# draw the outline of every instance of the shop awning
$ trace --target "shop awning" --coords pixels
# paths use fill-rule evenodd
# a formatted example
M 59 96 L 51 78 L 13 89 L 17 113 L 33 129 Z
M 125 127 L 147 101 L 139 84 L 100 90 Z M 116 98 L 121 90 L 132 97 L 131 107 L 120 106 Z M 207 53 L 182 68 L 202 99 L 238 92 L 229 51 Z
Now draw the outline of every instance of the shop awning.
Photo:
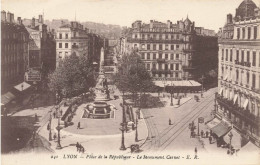
M 189 80 L 189 81 L 192 85 L 193 86 L 201 86 L 201 84 L 193 80 Z
M 236 95 L 235 93 L 234 100 L 234 104 L 235 104 L 238 97 L 237 93 Z
M 154 82 L 156 86 L 162 87 L 167 86 L 172 86 L 172 85 L 176 87 L 196 87 L 201 86 L 201 84 L 193 80 L 189 80 L 175 81 L 162 81 L 158 80 L 156 81 L 152 81 Z
M 207 123 L 206 125 L 210 128 L 212 128 L 219 124 L 221 122 L 218 118 L 214 118 L 214 119 Z
M 237 149 L 241 148 L 241 139 L 242 141 L 241 135 L 235 130 L 233 129 L 229 131 L 229 133 L 228 133 L 223 137 L 224 141 L 228 144 L 230 143 L 230 137 L 229 137 L 230 132 L 231 132 L 233 136 L 232 135 L 231 144 L 235 149 Z
M 221 137 L 227 133 L 230 129 L 229 127 L 225 125 L 221 122 L 220 124 L 219 122 L 219 124 L 212 128 L 211 129 L 213 133 L 214 133 L 219 137 Z
M 11 101 L 15 98 L 15 94 L 14 96 L 11 92 L 8 92 L 3 95 L 1 95 L 1 105 L 5 105 Z
M 25 82 L 23 82 L 15 86 L 14 87 L 14 88 L 20 91 L 23 91 L 29 88 L 31 85 Z

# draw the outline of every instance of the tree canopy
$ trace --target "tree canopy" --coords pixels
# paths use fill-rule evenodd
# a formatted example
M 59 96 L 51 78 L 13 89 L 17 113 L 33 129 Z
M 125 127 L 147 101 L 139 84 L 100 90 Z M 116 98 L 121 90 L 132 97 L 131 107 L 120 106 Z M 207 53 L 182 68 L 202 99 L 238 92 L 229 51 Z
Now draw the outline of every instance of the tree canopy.
M 88 91 L 91 86 L 92 88 L 95 84 L 94 75 L 94 69 L 93 67 L 87 58 L 87 57 L 82 55 L 78 56 L 77 55 L 73 53 L 72 55 L 66 57 L 60 61 L 59 65 L 54 72 L 48 75 L 49 82 L 48 85 L 51 91 L 60 93 L 66 97 L 72 97 Z
M 154 83 L 153 85 L 152 79 L 149 73 L 146 69 L 144 64 L 141 60 L 139 55 L 134 51 L 128 55 L 124 55 L 121 60 L 121 62 L 118 68 L 118 73 L 119 74 L 115 75 L 114 81 L 115 79 L 115 83 L 119 89 L 119 90 L 127 92 L 135 93 L 139 91 L 142 92 L 147 92 L 154 88 Z

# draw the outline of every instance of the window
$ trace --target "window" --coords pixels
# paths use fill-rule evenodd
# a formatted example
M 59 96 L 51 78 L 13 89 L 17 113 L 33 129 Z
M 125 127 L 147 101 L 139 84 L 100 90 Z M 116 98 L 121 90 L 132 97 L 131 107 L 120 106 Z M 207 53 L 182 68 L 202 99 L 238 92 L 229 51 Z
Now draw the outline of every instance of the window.
M 255 74 L 252 74 L 252 87 L 255 88 L 256 78 Z
M 153 44 L 153 50 L 156 50 L 156 44 Z
M 159 63 L 159 70 L 162 70 L 162 65 L 163 64 Z
M 247 51 L 247 62 L 250 62 L 250 53 L 251 52 Z
M 237 39 L 240 39 L 240 28 L 237 28 Z
M 145 59 L 145 54 L 143 52 L 141 55 L 142 59 Z
M 226 49 L 226 55 L 225 58 L 226 56 L 226 61 L 228 61 L 228 49 Z
M 141 48 L 144 49 L 145 49 L 145 45 L 143 43 Z
M 256 52 L 253 52 L 252 65 L 252 66 L 256 66 Z
M 153 63 L 153 69 L 156 69 L 156 65 L 157 64 Z
M 249 72 L 247 72 L 247 84 L 249 84 L 249 81 L 250 77 Z
M 62 39 L 62 33 L 59 33 L 59 39 Z
M 168 70 L 168 64 L 165 64 L 165 70 Z
M 236 53 L 236 60 L 239 61 L 239 50 L 237 50 Z
M 171 45 L 171 50 L 174 50 L 174 45 Z
M 242 49 L 241 58 L 241 62 L 244 62 L 244 51 Z
M 59 48 L 62 48 L 62 43 L 59 43 Z
M 65 52 L 65 56 L 68 56 L 68 52 Z
M 150 53 L 147 53 L 147 59 L 150 60 Z
M 168 54 L 165 54 L 165 59 L 168 60 Z
M 232 60 L 233 52 L 231 48 L 230 53 L 230 62 L 232 62 Z
M 242 28 L 242 37 L 244 40 L 245 36 L 245 28 Z
M 254 39 L 258 38 L 257 37 L 257 26 L 254 26 Z
M 68 43 L 65 43 L 65 48 L 68 48 Z
M 179 34 L 176 35 L 177 41 L 179 38 Z
M 168 50 L 168 45 L 165 45 L 165 50 Z
M 165 38 L 167 41 L 168 39 L 168 35 L 166 33 Z
M 159 54 L 159 59 L 162 59 L 162 54 Z
M 137 34 L 135 34 L 135 38 L 137 38 Z
M 142 33 L 142 39 L 146 38 L 145 37 L 144 33 L 143 35 Z
M 176 45 L 176 49 L 179 49 L 179 45 Z
M 150 50 L 150 44 L 147 44 L 147 50 Z
M 179 70 L 179 64 L 176 64 L 176 70 Z
M 173 70 L 173 64 L 170 64 L 170 69 Z
M 159 40 L 163 39 L 162 38 L 162 35 L 160 33 L 159 35 Z
M 68 34 L 66 32 L 65 37 L 67 40 L 68 38 Z
M 178 78 L 179 76 L 178 72 L 175 73 L 175 78 Z
M 171 39 L 173 40 L 174 39 L 174 35 L 171 35 Z
M 163 45 L 159 44 L 159 50 L 162 50 L 162 46 Z
M 176 54 L 176 60 L 179 60 L 179 54 Z
M 150 64 L 147 64 L 147 70 L 150 70 Z
M 221 59 L 222 61 L 224 58 L 224 49 L 222 49 L 222 53 L 221 56 L 222 54 Z
M 236 70 L 236 81 L 239 81 L 239 72 L 240 71 Z
M 156 59 L 156 54 L 154 52 L 153 56 L 153 59 Z
M 173 55 L 172 53 L 170 59 L 173 60 L 174 53 Z
M 251 37 L 251 27 L 248 27 L 248 39 L 252 38 Z

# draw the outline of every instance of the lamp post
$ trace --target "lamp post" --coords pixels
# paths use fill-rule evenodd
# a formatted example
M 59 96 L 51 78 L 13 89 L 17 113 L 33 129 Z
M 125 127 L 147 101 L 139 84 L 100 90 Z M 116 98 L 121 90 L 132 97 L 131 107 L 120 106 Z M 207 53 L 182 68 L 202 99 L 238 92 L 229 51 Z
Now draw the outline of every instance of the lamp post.
M 53 140 L 52 139 L 51 125 L 52 117 L 52 110 L 48 111 L 50 112 L 49 127 L 49 141 Z
M 233 135 L 231 131 L 230 132 L 228 135 L 230 139 L 230 146 L 229 151 L 230 149 L 230 154 L 232 154 L 231 145 L 231 143 Z
M 202 83 L 201 96 L 202 98 L 203 96 L 203 87 L 204 79 L 204 75 L 202 75 L 201 79 Z
M 122 106 L 122 123 L 119 125 L 121 125 L 120 129 L 122 133 L 121 141 L 121 145 L 120 150 L 126 150 L 126 148 L 124 142 L 124 133 L 126 124 L 125 115 L 124 99 L 124 90 L 123 92 L 123 103 L 121 104 Z
M 171 80 L 171 102 L 170 106 L 173 106 L 173 93 L 172 95 L 173 87 L 173 82 Z
M 136 112 L 136 127 L 135 138 L 135 142 L 138 142 L 138 130 L 137 132 L 138 126 L 138 114 Z
M 60 125 L 60 115 L 57 115 L 58 119 L 58 126 L 56 128 L 58 132 L 58 137 L 56 149 L 62 149 L 60 142 L 60 130 L 62 129 Z M 59 105 L 56 105 L 56 111 L 58 111 Z

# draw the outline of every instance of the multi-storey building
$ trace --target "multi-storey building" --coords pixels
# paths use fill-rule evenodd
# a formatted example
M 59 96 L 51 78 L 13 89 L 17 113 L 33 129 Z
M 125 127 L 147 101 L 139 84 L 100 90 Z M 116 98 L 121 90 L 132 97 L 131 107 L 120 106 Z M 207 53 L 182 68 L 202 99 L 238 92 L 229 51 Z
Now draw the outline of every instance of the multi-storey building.
M 244 0 L 236 10 L 236 14 L 234 19 L 231 14 L 227 14 L 227 21 L 224 27 L 221 29 L 219 39 L 219 69 L 218 67 L 219 73 L 218 85 L 219 91 L 216 95 L 217 106 L 216 107 L 216 116 L 229 125 L 234 127 L 242 136 L 244 140 L 246 139 L 251 141 L 260 147 L 260 68 L 260 14 L 259 9 L 252 0 Z
M 99 59 L 101 48 L 104 44 L 103 39 L 102 37 L 93 33 L 89 33 L 89 29 L 82 27 L 84 26 L 77 22 L 71 22 L 70 24 L 66 24 L 61 26 L 57 29 L 56 36 L 56 52 L 57 56 L 56 65 L 58 65 L 60 59 L 61 59 L 72 54 L 72 53 L 76 53 L 76 55 L 85 55 L 89 57 L 87 58 L 93 62 L 95 62 L 99 63 Z
M 29 34 L 23 24 L 22 25 L 21 17 L 18 17 L 17 22 L 14 21 L 14 14 L 9 12 L 7 14 L 5 11 L 1 11 L 1 92 L 2 94 L 10 90 L 13 86 L 18 84 L 24 81 L 24 75 L 25 73 L 28 60 L 28 54 Z M 2 99 L 3 101 L 3 96 Z
M 30 34 L 29 51 L 29 60 L 27 66 L 28 71 L 26 75 L 27 75 L 27 80 L 30 81 L 41 81 L 41 78 L 46 78 L 49 72 L 54 70 L 55 69 L 56 61 L 56 45 L 54 37 L 54 31 L 50 31 L 47 26 L 44 22 L 43 17 L 42 15 L 39 15 L 39 19 L 31 18 L 33 19 L 24 19 L 28 33 Z M 36 76 L 35 72 L 38 72 L 38 76 Z
M 132 29 L 129 30 L 130 36 L 127 40 L 131 45 L 132 49 L 137 49 L 147 69 L 155 80 L 161 79 L 178 80 L 185 80 L 196 79 L 200 77 L 202 73 L 196 71 L 206 63 L 216 63 L 215 66 L 217 66 L 217 38 L 215 35 L 214 31 L 208 30 L 203 28 L 199 28 L 195 29 L 195 23 L 190 21 L 188 17 L 185 20 L 177 21 L 177 25 L 168 20 L 167 23 L 158 22 L 158 21 L 151 20 L 149 24 L 142 23 L 141 21 L 135 21 L 132 25 Z M 216 58 L 208 58 L 211 60 L 204 63 L 199 62 L 203 59 L 208 56 L 212 56 Z M 202 51 L 206 51 L 211 50 L 215 51 L 215 53 L 201 53 Z M 204 67 L 204 73 L 210 69 Z M 121 50 L 125 50 L 122 47 Z M 125 43 L 122 44 L 126 45 Z

